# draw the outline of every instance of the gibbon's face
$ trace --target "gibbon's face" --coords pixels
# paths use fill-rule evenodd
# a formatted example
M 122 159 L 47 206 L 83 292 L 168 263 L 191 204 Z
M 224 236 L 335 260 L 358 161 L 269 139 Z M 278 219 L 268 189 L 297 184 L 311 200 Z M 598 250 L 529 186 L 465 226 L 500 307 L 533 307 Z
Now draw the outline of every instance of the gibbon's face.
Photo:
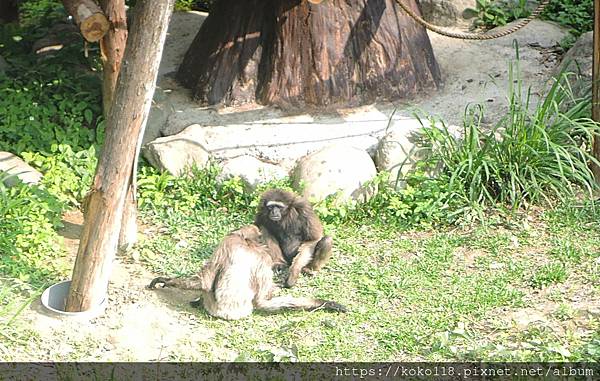
M 275 222 L 277 222 L 281 220 L 285 214 L 287 209 L 287 207 L 284 203 L 277 201 L 268 201 L 265 206 L 266 207 L 268 211 L 268 215 L 269 219 Z

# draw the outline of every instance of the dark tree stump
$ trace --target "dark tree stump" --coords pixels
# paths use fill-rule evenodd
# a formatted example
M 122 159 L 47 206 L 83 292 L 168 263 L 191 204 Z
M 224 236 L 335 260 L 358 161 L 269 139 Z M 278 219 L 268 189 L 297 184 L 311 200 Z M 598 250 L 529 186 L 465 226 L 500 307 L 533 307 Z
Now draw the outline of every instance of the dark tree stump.
M 0 24 L 14 22 L 18 22 L 19 16 L 19 9 L 17 0 L 0 0 Z
M 392 100 L 407 97 L 421 90 L 436 88 L 440 81 L 440 75 L 426 31 L 401 10 L 394 0 L 326 0 L 318 5 L 296 0 L 217 0 L 186 54 L 177 74 L 178 80 L 186 87 L 192 89 L 194 97 L 202 103 L 232 105 L 249 102 L 284 106 L 313 105 L 318 106 L 363 104 L 377 100 Z M 402 0 L 417 10 L 415 0 Z

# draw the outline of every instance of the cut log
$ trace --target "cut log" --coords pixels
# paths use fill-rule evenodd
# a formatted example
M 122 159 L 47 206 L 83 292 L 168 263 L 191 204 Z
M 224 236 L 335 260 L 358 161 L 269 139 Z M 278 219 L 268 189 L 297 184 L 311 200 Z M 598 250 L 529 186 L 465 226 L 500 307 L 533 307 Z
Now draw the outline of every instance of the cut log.
M 363 104 L 378 100 L 394 100 L 408 97 L 420 91 L 437 88 L 440 81 L 440 73 L 425 29 L 417 24 L 392 0 L 327 0 L 318 5 L 298 0 L 220 0 L 215 3 L 186 54 L 177 74 L 177 79 L 186 87 L 192 89 L 194 97 L 202 103 L 232 105 L 255 101 L 262 104 L 276 104 L 284 107 L 308 105 L 322 106 L 339 105 L 347 106 Z M 416 0 L 402 0 L 418 14 Z
M 62 0 L 64 6 L 66 10 L 74 19 L 83 37 L 89 42 L 95 42 L 100 40 L 106 33 L 109 29 L 110 23 L 96 2 L 92 0 Z
M 137 0 L 135 8 L 135 17 L 125 52 L 113 101 L 107 121 L 107 129 L 105 141 L 99 160 L 85 213 L 85 221 L 66 305 L 66 311 L 84 311 L 99 304 L 106 295 L 111 266 L 116 252 L 124 205 L 133 168 L 138 139 L 142 132 L 147 120 L 155 87 L 163 47 L 174 0 Z

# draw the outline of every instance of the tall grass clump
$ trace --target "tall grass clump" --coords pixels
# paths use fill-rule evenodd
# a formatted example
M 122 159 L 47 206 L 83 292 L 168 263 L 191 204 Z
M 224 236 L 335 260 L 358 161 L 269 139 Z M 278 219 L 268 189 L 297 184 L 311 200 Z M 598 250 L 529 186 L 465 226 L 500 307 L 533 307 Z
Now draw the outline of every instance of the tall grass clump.
M 545 202 L 551 205 L 556 201 L 572 197 L 582 189 L 591 194 L 596 185 L 588 164 L 595 160 L 589 153 L 593 136 L 600 131 L 597 124 L 589 118 L 590 97 L 575 100 L 566 80 L 568 74 L 562 73 L 555 79 L 547 94 L 531 112 L 531 89 L 524 92 L 521 78 L 513 79 L 518 69 L 518 62 L 509 66 L 508 112 L 493 128 L 482 127 L 482 111 L 480 106 L 467 108 L 461 137 L 456 137 L 444 124 L 440 129 L 433 121 L 431 126 L 423 128 L 428 148 L 432 150 L 432 161 L 440 165 L 443 174 L 448 177 L 450 198 L 459 200 L 462 206 L 456 213 L 477 211 L 478 215 L 487 208 L 502 203 L 514 209 L 533 203 Z

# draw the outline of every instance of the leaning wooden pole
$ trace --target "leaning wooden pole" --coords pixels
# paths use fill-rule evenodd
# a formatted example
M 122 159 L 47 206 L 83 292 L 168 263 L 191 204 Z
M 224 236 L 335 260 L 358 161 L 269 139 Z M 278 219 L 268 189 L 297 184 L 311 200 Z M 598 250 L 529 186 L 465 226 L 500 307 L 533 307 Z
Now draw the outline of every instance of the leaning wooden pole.
M 103 66 L 103 108 L 105 117 L 107 117 L 112 103 L 115 90 L 128 35 L 126 13 L 125 0 L 101 0 L 100 4 L 109 21 L 109 29 L 100 42 L 101 54 L 101 59 Z
M 125 0 L 101 0 L 100 4 L 110 23 L 110 28 L 100 42 L 101 54 L 101 58 L 103 66 L 103 107 L 105 118 L 109 114 L 112 103 L 128 35 L 125 2 Z M 118 250 L 124 250 L 130 248 L 136 242 L 137 236 L 137 205 L 135 197 L 136 192 L 133 180 L 129 187 L 125 202 L 118 244 Z
M 594 20 L 593 43 L 593 58 L 592 81 L 592 118 L 595 122 L 600 123 L 600 0 L 594 0 Z M 593 151 L 593 156 L 600 162 L 600 135 L 596 135 L 594 138 Z M 600 183 L 600 167 L 593 163 L 592 165 L 592 169 L 597 183 Z
M 134 20 L 128 40 L 112 105 L 107 120 L 107 132 L 104 144 L 86 206 L 85 221 L 66 305 L 66 311 L 85 311 L 100 303 L 106 295 L 112 262 L 116 253 L 124 202 L 132 172 L 138 138 L 143 130 L 149 113 L 163 47 L 174 0 L 138 0 L 135 7 Z

